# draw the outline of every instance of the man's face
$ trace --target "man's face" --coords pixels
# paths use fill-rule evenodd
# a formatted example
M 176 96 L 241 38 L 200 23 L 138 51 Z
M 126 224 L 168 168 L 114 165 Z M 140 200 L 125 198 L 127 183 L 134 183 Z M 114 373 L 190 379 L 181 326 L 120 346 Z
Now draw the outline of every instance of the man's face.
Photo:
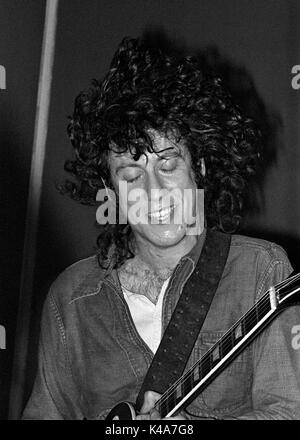
M 136 237 L 160 247 L 166 247 L 175 245 L 181 241 L 195 222 L 194 218 L 195 212 L 195 194 L 196 186 L 191 166 L 190 155 L 186 147 L 182 144 L 177 144 L 154 131 L 149 132 L 153 140 L 154 152 L 142 154 L 137 162 L 129 152 L 119 154 L 111 151 L 109 160 L 111 175 L 115 190 L 119 196 L 119 203 L 123 210 L 127 209 L 127 218 Z M 189 195 L 188 202 L 184 195 Z M 127 187 L 127 191 L 122 190 Z

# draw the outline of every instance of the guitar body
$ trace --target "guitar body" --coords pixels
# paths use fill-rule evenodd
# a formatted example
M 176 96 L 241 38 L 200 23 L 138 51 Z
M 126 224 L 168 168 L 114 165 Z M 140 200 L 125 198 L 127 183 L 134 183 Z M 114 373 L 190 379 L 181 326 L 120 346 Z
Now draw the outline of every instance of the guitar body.
M 106 420 L 135 420 L 136 418 L 136 413 L 133 404 L 132 404 L 128 402 L 123 402 L 121 403 L 116 405 L 110 412 L 106 418 Z

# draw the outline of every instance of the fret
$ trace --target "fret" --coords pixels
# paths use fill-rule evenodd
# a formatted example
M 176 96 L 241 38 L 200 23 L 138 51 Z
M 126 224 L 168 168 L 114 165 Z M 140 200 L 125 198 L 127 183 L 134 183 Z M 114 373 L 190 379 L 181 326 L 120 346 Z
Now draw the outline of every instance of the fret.
M 256 312 L 258 321 L 260 321 L 265 315 L 265 314 L 271 310 L 271 308 L 270 304 L 269 299 L 266 299 L 261 302 L 261 303 L 256 305 Z
M 218 362 L 220 359 L 220 349 L 219 345 L 215 345 L 217 346 L 213 349 L 212 354 L 212 359 L 213 363 Z
M 256 320 L 258 323 L 260 319 L 259 315 L 260 311 L 260 307 L 258 307 L 258 304 L 256 304 L 254 305 L 255 309 L 256 316 Z
M 156 407 L 161 417 L 162 418 L 166 417 L 166 416 L 172 408 L 170 405 L 169 407 L 168 398 L 161 404 L 159 403 Z
M 237 339 L 236 338 L 235 331 L 235 327 L 234 327 L 230 330 L 229 331 L 230 343 L 232 347 L 234 347 L 236 343 Z
M 184 379 L 184 380 L 182 383 L 182 385 L 183 395 L 187 395 L 194 387 L 197 381 L 196 380 L 195 381 L 193 376 L 194 370 L 193 371 L 188 373 Z M 198 370 L 198 368 L 195 369 Z
M 224 357 L 228 354 L 243 337 L 252 330 L 255 325 L 264 317 L 266 312 L 266 308 L 265 304 L 257 304 L 253 309 L 249 310 L 247 314 L 226 334 L 222 337 L 217 346 L 210 351 L 210 353 L 207 353 L 205 361 L 205 369 L 202 376 L 205 376 L 209 371 L 209 366 L 212 367 L 215 363 L 220 361 Z M 203 364 L 201 362 L 201 367 Z
M 256 313 L 254 309 L 251 309 L 245 316 L 243 319 L 245 334 L 250 332 L 252 329 L 257 323 Z
M 201 380 L 204 376 L 202 368 L 202 360 L 200 361 L 199 359 L 198 365 L 199 377 Z
M 170 410 L 174 408 L 176 404 L 176 401 L 174 392 L 173 392 L 168 395 L 168 397 L 164 400 L 163 407 L 161 406 L 163 405 L 159 405 L 159 411 L 161 416 L 164 417 L 170 412 Z
M 243 338 L 246 333 L 245 323 L 243 318 L 241 318 L 240 322 L 242 327 L 242 330 Z
M 212 367 L 211 357 L 209 352 L 207 353 L 206 353 L 201 361 L 201 371 L 202 375 L 200 376 L 204 377 L 209 373 Z
M 243 337 L 243 329 L 242 322 L 241 322 L 234 328 L 234 332 L 235 344 L 237 341 L 238 340 Z
M 200 379 L 200 366 L 198 363 L 193 370 L 193 380 L 195 383 L 199 381 Z
M 182 392 L 181 383 L 180 381 L 178 385 L 177 385 L 174 394 L 175 392 L 175 399 L 176 401 L 182 397 Z
M 227 334 L 223 336 L 219 344 L 220 344 L 221 354 L 221 358 L 225 357 L 229 351 L 233 348 L 236 342 L 234 336 L 234 332 L 232 331 Z

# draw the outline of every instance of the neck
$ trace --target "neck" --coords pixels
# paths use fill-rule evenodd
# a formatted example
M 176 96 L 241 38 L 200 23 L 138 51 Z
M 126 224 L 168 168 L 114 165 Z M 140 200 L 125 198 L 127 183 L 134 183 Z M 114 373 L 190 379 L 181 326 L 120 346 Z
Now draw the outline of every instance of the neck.
M 197 236 L 192 235 L 190 236 L 185 236 L 180 242 L 173 246 L 164 247 L 160 247 L 148 242 L 139 236 L 135 236 L 134 245 L 134 250 L 135 256 L 141 260 L 145 265 L 162 279 L 167 279 L 178 263 L 183 256 L 190 252 L 190 251 L 195 245 L 197 241 Z

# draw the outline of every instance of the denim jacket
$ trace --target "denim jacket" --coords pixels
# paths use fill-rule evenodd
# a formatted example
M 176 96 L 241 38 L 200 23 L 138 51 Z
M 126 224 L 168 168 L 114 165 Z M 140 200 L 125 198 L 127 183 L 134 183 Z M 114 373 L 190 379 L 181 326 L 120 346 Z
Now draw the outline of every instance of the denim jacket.
M 153 353 L 137 332 L 122 292 L 116 270 L 102 270 L 94 256 L 71 265 L 54 281 L 44 305 L 40 336 L 38 372 L 32 393 L 23 414 L 23 419 L 104 419 L 112 407 L 122 401 L 134 402 L 153 357 Z M 186 409 L 188 418 L 291 419 L 300 419 L 300 307 L 293 306 L 281 313 Z M 234 234 L 222 278 L 200 333 L 186 367 L 190 368 L 253 304 L 269 287 L 285 279 L 291 272 L 291 266 L 283 249 L 273 243 Z M 202 241 L 198 240 L 194 249 L 180 260 L 172 275 L 163 302 L 162 321 L 163 331 L 167 326 L 183 286 L 192 272 L 201 251 Z M 169 287 L 172 283 L 175 289 L 171 295 Z

